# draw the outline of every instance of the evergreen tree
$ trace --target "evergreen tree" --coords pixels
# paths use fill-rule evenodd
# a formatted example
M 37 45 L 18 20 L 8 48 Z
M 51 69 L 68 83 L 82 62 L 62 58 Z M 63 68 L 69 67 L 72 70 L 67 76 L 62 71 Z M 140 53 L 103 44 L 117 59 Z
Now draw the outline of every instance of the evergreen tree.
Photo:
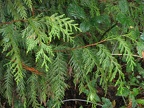
M 43 106 L 50 108 L 60 108 L 63 103 L 69 100 L 64 100 L 65 91 L 70 88 L 69 81 L 72 78 L 74 85 L 78 87 L 80 94 L 85 94 L 87 102 L 91 104 L 93 108 L 97 106 L 102 106 L 102 108 L 114 107 L 115 105 L 110 102 L 110 99 L 106 98 L 109 87 L 112 86 L 116 88 L 117 95 L 123 97 L 126 106 L 133 107 L 140 107 L 144 101 L 141 97 L 137 99 L 137 95 L 141 95 L 140 89 L 142 92 L 144 89 L 143 85 L 144 71 L 143 61 L 144 55 L 144 2 L 141 0 L 76 0 L 72 1 L 68 0 L 0 0 L 0 52 L 0 107 L 7 107 L 3 105 L 5 103 L 14 108 L 30 108 L 28 107 L 39 108 Z M 98 94 L 98 90 L 96 89 L 98 86 L 102 87 L 106 96 L 100 97 Z M 77 98 L 75 101 L 79 101 Z

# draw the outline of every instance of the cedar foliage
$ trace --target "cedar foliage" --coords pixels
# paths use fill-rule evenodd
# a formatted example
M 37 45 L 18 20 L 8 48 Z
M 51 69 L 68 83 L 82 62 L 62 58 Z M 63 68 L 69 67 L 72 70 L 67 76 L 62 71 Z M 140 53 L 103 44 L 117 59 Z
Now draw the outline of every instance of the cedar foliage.
M 143 79 L 144 75 L 142 71 L 144 71 L 140 60 L 143 56 L 144 36 L 144 4 L 142 0 L 134 0 L 130 1 L 124 0 L 76 0 L 72 1 L 68 0 L 12 0 L 0 0 L 0 51 L 1 49 L 0 58 L 0 96 L 6 99 L 9 106 L 16 107 L 18 106 L 26 108 L 30 107 L 37 108 L 44 106 L 56 108 L 61 107 L 65 95 L 65 91 L 70 87 L 67 82 L 72 76 L 75 86 L 79 86 L 79 92 L 83 93 L 87 96 L 86 100 L 92 103 L 92 107 L 96 107 L 97 102 L 101 103 L 103 108 L 108 107 L 106 103 L 111 101 L 103 97 L 101 102 L 98 98 L 96 86 L 100 85 L 104 90 L 106 95 L 109 85 L 117 87 L 117 95 L 124 97 L 130 97 L 129 101 L 132 102 L 133 107 L 136 107 L 144 101 L 141 99 L 137 99 L 136 96 L 140 94 L 139 90 L 144 90 L 142 86 L 144 83 L 137 78 Z M 134 89 L 130 86 L 136 86 Z M 127 89 L 128 93 L 124 94 Z M 137 72 L 138 77 L 135 76 Z M 133 92 L 138 94 L 132 94 Z M 1 101 L 1 107 L 3 104 Z M 128 101 L 126 104 L 129 105 Z

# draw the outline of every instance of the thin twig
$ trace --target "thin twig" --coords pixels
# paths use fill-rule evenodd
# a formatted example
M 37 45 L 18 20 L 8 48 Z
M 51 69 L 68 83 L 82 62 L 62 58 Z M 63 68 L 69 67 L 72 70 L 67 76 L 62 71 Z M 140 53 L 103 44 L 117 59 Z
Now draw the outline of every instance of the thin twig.
M 130 54 L 111 54 L 115 56 L 120 56 L 125 55 L 123 56 L 128 56 Z M 141 56 L 137 55 L 132 55 L 133 57 L 142 58 Z
M 32 67 L 27 66 L 26 64 L 22 63 L 22 67 L 26 70 L 27 70 L 35 74 L 40 75 L 44 75 L 42 74 L 44 73 L 40 72 L 34 68 Z
M 109 32 L 116 26 L 118 22 L 116 22 L 116 23 L 106 30 L 100 37 L 101 37 L 100 40 L 102 40 L 105 35 Z
M 28 20 L 21 19 L 19 20 L 15 20 L 7 22 L 2 22 L 1 21 L 0 26 L 7 24 L 9 24 L 17 22 L 24 22 Z
M 124 97 L 123 95 L 122 98 L 126 107 L 126 104 L 127 106 L 126 101 Z
M 118 41 L 117 41 L 112 51 L 112 55 L 114 53 L 116 48 L 118 44 Z
M 67 100 L 63 100 L 62 102 L 75 101 L 87 102 L 93 104 L 95 104 L 99 106 L 103 106 L 101 104 L 97 103 L 96 103 L 82 99 L 65 99 Z
M 71 48 L 63 50 L 56 50 L 53 52 L 63 52 L 71 50 L 74 50 L 86 48 L 88 47 L 95 46 L 108 40 L 105 40 L 107 39 L 103 40 L 102 40 L 98 42 L 92 44 L 84 45 L 86 46 L 81 46 L 73 48 Z

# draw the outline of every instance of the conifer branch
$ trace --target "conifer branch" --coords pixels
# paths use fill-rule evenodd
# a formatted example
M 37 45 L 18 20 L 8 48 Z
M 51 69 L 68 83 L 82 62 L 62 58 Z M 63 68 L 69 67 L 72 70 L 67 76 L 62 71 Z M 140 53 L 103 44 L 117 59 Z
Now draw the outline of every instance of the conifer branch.
M 133 82 L 141 85 L 141 81 L 139 79 L 133 80 L 134 74 L 129 77 L 132 79 L 126 80 L 125 71 L 136 70 L 141 77 L 144 69 L 141 64 L 144 57 L 143 46 L 143 34 L 140 35 L 139 32 L 141 29 L 143 20 L 140 14 L 143 10 L 139 9 L 137 11 L 138 6 L 143 6 L 139 3 L 134 3 L 132 7 L 124 0 L 117 3 L 107 2 L 107 4 L 100 2 L 97 3 L 93 0 L 88 1 L 82 0 L 83 1 L 76 0 L 76 2 L 70 2 L 65 0 L 49 1 L 46 2 L 41 0 L 1 0 L 0 3 L 0 44 L 0 50 L 3 54 L 0 58 L 0 77 L 0 96 L 4 97 L 4 102 L 3 106 L 9 104 L 9 107 L 22 107 L 26 108 L 31 107 L 35 108 L 46 107 L 51 107 L 60 108 L 63 103 L 72 101 L 85 103 L 89 104 L 93 107 L 97 106 L 104 107 L 110 106 L 111 102 L 106 98 L 104 99 L 96 93 L 98 93 L 95 89 L 96 86 L 101 86 L 104 90 L 106 96 L 109 92 L 108 89 L 111 85 L 116 87 L 116 93 L 122 93 L 118 95 L 123 97 L 123 92 L 128 89 L 129 92 L 133 92 Z M 68 99 L 65 91 L 69 87 L 73 86 L 78 87 L 78 92 L 86 95 L 85 99 L 70 98 Z M 24 60 L 36 60 L 30 65 L 24 62 Z M 117 59 L 122 56 L 124 60 Z M 103 10 L 99 5 L 104 6 Z M 129 10 L 133 14 L 129 15 Z M 123 69 L 123 65 L 128 66 Z M 44 4 L 48 2 L 48 5 Z M 66 7 L 68 11 L 65 11 Z M 74 23 L 78 21 L 78 24 Z M 71 80 L 75 82 L 71 83 Z M 128 95 L 126 98 L 132 94 Z M 134 103 L 129 102 L 130 104 Z M 128 82 L 132 82 L 132 84 Z M 103 1 L 107 0 L 100 0 Z
M 0 26 L 8 24 L 11 24 L 17 22 L 26 22 L 28 20 L 21 19 L 19 20 L 14 20 L 7 22 L 2 22 L 1 21 Z

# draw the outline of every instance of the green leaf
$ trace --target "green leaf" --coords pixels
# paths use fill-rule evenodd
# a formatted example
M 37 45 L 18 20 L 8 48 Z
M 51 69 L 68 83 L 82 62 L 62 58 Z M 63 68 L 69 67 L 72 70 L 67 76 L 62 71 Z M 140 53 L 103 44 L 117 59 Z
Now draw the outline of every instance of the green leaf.
M 68 9 L 69 10 L 67 10 L 69 15 L 77 19 L 85 19 L 86 17 L 85 13 L 83 9 L 84 8 L 82 8 L 76 4 L 72 3 L 70 5 L 69 3 Z
M 102 101 L 104 104 L 103 103 L 102 108 L 113 108 L 113 106 L 110 100 L 106 98 L 102 97 Z
M 144 42 L 144 31 L 143 33 L 141 33 L 140 37 Z
M 127 0 L 119 0 L 118 4 L 119 2 L 119 7 L 121 10 L 121 12 L 126 14 L 129 10 L 129 8 Z
M 80 30 L 81 28 L 82 32 L 86 32 L 89 31 L 91 26 L 89 22 L 82 22 L 80 25 Z
M 144 99 L 136 99 L 136 102 L 139 104 L 144 105 Z
M 130 93 L 130 91 L 127 87 L 123 87 L 122 90 L 119 90 L 118 88 L 117 95 L 119 96 L 123 96 L 127 97 Z
M 132 93 L 135 97 L 136 96 L 139 94 L 139 89 L 137 88 L 133 88 Z
M 142 46 L 144 46 L 144 42 L 138 42 L 137 45 L 137 52 L 141 58 L 142 56 L 142 52 L 144 51 L 144 47 Z
M 116 18 L 118 22 L 120 22 L 122 25 L 127 27 L 128 28 L 133 25 L 134 25 L 132 20 L 131 17 L 126 15 L 122 13 L 118 13 L 117 16 L 117 18 Z

